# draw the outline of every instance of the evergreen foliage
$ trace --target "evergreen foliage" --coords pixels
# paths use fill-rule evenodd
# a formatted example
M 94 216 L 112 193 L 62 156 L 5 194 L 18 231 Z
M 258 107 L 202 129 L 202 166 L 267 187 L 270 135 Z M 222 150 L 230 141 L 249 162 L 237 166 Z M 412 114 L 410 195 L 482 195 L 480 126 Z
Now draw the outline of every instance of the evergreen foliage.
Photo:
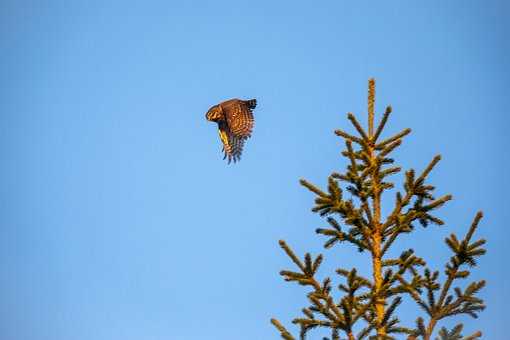
M 418 224 L 423 227 L 445 224 L 435 213 L 437 209 L 451 199 L 452 195 L 434 196 L 435 187 L 427 182 L 428 175 L 441 159 L 439 155 L 433 158 L 427 167 L 418 175 L 412 168 L 405 172 L 404 191 L 396 193 L 391 212 L 387 217 L 381 216 L 382 193 L 394 187 L 389 177 L 401 171 L 390 155 L 412 130 L 406 129 L 385 140 L 380 138 L 392 111 L 391 105 L 387 107 L 381 120 L 374 130 L 375 81 L 370 78 L 368 96 L 368 130 L 364 129 L 352 113 L 348 113 L 347 117 L 357 131 L 357 137 L 338 129 L 334 133 L 345 140 L 345 149 L 342 153 L 348 164 L 345 171 L 341 173 L 334 172 L 329 176 L 327 189 L 323 190 L 303 179 L 299 182 L 316 196 L 313 211 L 326 219 L 328 227 L 316 229 L 316 233 L 325 237 L 324 247 L 329 248 L 342 244 L 351 244 L 361 253 L 371 257 L 372 265 L 372 277 L 364 277 L 355 269 L 337 269 L 336 274 L 343 278 L 344 283 L 337 286 L 341 293 L 340 299 L 335 299 L 330 277 L 320 280 L 315 276 L 323 260 L 322 254 L 314 258 L 307 252 L 301 260 L 283 240 L 279 241 L 280 246 L 292 261 L 296 268 L 279 272 L 285 280 L 309 287 L 310 291 L 307 295 L 310 305 L 302 309 L 303 316 L 294 319 L 293 323 L 300 327 L 299 339 L 304 339 L 309 332 L 318 327 L 328 328 L 331 332 L 330 340 L 349 339 L 391 339 L 406 337 L 410 339 L 432 339 L 437 323 L 445 318 L 463 314 L 476 318 L 486 305 L 476 295 L 485 285 L 485 281 L 472 282 L 463 289 L 453 285 L 470 276 L 470 269 L 477 264 L 476 259 L 485 253 L 484 239 L 472 240 L 483 213 L 477 213 L 466 235 L 460 240 L 454 233 L 444 240 L 453 254 L 445 266 L 443 282 L 438 271 L 434 271 L 428 267 L 424 259 L 416 255 L 412 249 L 402 251 L 400 257 L 390 258 L 385 256 L 398 237 L 413 232 Z M 411 298 L 424 313 L 416 320 L 415 325 L 403 326 L 397 316 L 402 299 Z M 462 336 L 463 325 L 459 324 L 450 331 L 443 327 L 437 334 L 440 340 L 475 339 L 481 337 L 481 331 L 468 336 Z M 271 319 L 272 323 L 286 340 L 296 339 L 277 319 Z M 344 197 L 345 189 L 351 194 L 351 198 Z

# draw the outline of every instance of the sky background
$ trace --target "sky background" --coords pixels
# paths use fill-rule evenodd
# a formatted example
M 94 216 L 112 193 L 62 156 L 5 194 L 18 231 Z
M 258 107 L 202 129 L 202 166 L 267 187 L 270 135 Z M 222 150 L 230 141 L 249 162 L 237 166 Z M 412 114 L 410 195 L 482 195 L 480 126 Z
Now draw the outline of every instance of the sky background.
M 453 193 L 454 200 L 437 213 L 448 225 L 419 230 L 394 244 L 400 249 L 413 248 L 440 272 L 451 254 L 442 240 L 453 231 L 463 236 L 478 209 L 486 213 L 476 236 L 488 239 L 488 252 L 471 278 L 489 280 L 481 295 L 488 307 L 477 321 L 460 316 L 468 331 L 483 330 L 486 339 L 504 339 L 503 325 L 509 322 L 508 222 L 510 218 L 508 200 L 510 161 L 507 150 L 509 53 L 508 1 L 485 1 L 371 2 L 311 1 L 1 1 L 0 6 L 0 193 L 0 338 L 7 340 L 198 340 L 279 339 L 268 319 L 275 316 L 295 331 L 290 322 L 306 304 L 305 288 L 284 282 L 277 272 L 294 267 L 277 244 L 284 238 L 300 256 L 307 251 L 326 255 L 320 278 L 338 267 L 359 267 L 362 273 L 368 272 L 370 263 L 349 246 L 322 249 L 323 239 L 313 232 L 325 223 L 310 211 L 314 196 L 297 183 L 303 177 L 324 188 L 329 173 L 343 169 L 347 162 L 338 156 L 343 144 L 332 132 L 339 127 L 353 132 L 345 112 L 354 112 L 365 123 L 367 79 L 374 76 L 377 82 L 376 117 L 380 118 L 387 104 L 395 108 L 385 136 L 411 126 L 413 132 L 394 156 L 402 167 L 423 169 L 437 152 L 444 157 L 429 179 L 439 194 Z M 233 97 L 257 98 L 256 125 L 240 163 L 228 165 L 223 161 L 216 126 L 203 118 L 209 106 Z M 403 304 L 400 314 L 408 326 L 417 315 L 414 304 Z M 393 195 L 387 195 L 386 210 L 393 201 Z M 320 330 L 309 338 L 320 339 Z

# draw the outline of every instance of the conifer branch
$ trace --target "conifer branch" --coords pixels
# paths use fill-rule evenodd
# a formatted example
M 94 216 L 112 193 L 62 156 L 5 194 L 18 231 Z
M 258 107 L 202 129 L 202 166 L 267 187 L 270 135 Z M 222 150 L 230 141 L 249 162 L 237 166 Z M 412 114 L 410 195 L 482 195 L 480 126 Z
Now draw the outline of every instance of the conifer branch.
M 438 336 L 439 334 L 438 340 L 473 340 L 477 339 L 481 337 L 482 333 L 478 331 L 469 336 L 465 337 L 463 337 L 461 333 L 463 328 L 463 324 L 458 324 L 458 325 L 454 327 L 451 331 L 449 331 L 444 327 L 439 331 Z
M 368 116 L 369 136 L 373 136 L 374 115 L 375 94 L 375 81 L 372 77 L 370 80 L 369 78 L 368 102 Z
M 281 325 L 279 321 L 273 318 L 272 317 L 271 322 L 278 330 L 281 334 L 281 337 L 286 340 L 295 340 L 295 338 L 287 331 L 283 325 Z
M 279 243 L 281 247 L 292 260 L 302 271 L 305 271 L 305 268 L 301 261 L 300 261 L 294 253 L 287 245 L 284 240 L 280 240 Z
M 437 322 L 446 317 L 462 314 L 466 314 L 471 316 L 477 318 L 479 312 L 485 309 L 483 301 L 475 296 L 485 285 L 485 281 L 472 282 L 463 292 L 460 288 L 455 288 L 455 297 L 449 293 L 452 285 L 455 280 L 466 278 L 469 274 L 469 271 L 459 269 L 464 265 L 473 266 L 476 264 L 476 258 L 484 254 L 486 250 L 481 247 L 485 244 L 485 240 L 470 241 L 483 215 L 481 212 L 478 212 L 473 221 L 466 235 L 462 241 L 459 241 L 453 233 L 445 242 L 454 254 L 446 265 L 445 273 L 447 277 L 446 282 L 442 286 L 437 282 L 438 272 L 431 275 L 428 269 L 425 270 L 425 276 L 427 279 L 425 286 L 428 292 L 428 300 L 425 307 L 430 317 L 428 325 L 423 333 L 416 329 L 416 334 L 421 335 L 424 340 L 430 339 Z M 440 294 L 436 303 L 435 292 L 440 290 Z M 447 334 L 445 329 L 442 333 Z M 472 336 L 477 336 L 477 332 Z
M 423 184 L 423 182 L 428 175 L 435 166 L 441 159 L 441 155 L 436 155 L 433 159 L 418 178 L 416 181 L 417 186 L 418 185 Z
M 436 200 L 425 206 L 421 206 L 424 211 L 429 211 L 437 208 L 441 206 L 448 201 L 452 199 L 452 195 L 446 195 Z
M 280 272 L 286 281 L 294 281 L 301 285 L 313 287 L 313 291 L 307 296 L 312 304 L 310 308 L 303 309 L 306 318 L 295 318 L 292 323 L 300 325 L 301 330 L 300 337 L 303 338 L 309 330 L 318 327 L 327 327 L 342 330 L 347 334 L 352 332 L 353 319 L 352 316 L 353 309 L 359 307 L 354 302 L 354 294 L 357 290 L 366 285 L 365 279 L 358 277 L 354 271 L 348 278 L 350 297 L 352 301 L 348 305 L 344 299 L 337 305 L 330 294 L 331 287 L 329 278 L 326 278 L 321 285 L 314 277 L 322 261 L 322 256 L 320 254 L 314 261 L 309 253 L 305 254 L 304 262 L 299 259 L 288 245 L 282 239 L 279 244 L 285 252 L 297 266 L 302 273 L 285 270 Z M 272 322 L 278 329 L 284 339 L 290 339 L 291 335 L 287 332 L 285 328 L 276 320 Z M 316 319 L 314 313 L 322 315 L 325 319 Z
M 340 268 L 336 271 L 344 282 L 337 286 L 342 296 L 337 300 L 333 299 L 331 279 L 326 278 L 321 282 L 315 276 L 324 259 L 321 254 L 314 258 L 307 252 L 301 260 L 283 240 L 279 244 L 298 269 L 280 271 L 285 281 L 295 282 L 312 290 L 307 295 L 310 305 L 302 309 L 303 315 L 291 321 L 300 328 L 299 339 L 305 339 L 308 332 L 318 327 L 329 328 L 332 340 L 339 340 L 341 334 L 351 340 L 355 339 L 353 328 L 359 330 L 356 339 L 395 339 L 396 335 L 407 334 L 409 339 L 430 340 L 438 322 L 448 317 L 465 314 L 476 318 L 485 307 L 484 301 L 476 296 L 486 284 L 484 280 L 472 282 L 463 288 L 453 286 L 460 280 L 465 280 L 470 274 L 470 268 L 476 266 L 478 258 L 485 253 L 485 240 L 471 240 L 482 216 L 479 212 L 464 238 L 460 240 L 453 233 L 444 241 L 454 254 L 445 266 L 445 281 L 441 284 L 439 272 L 428 268 L 424 259 L 416 255 L 412 249 L 405 250 L 397 258 L 386 258 L 398 237 L 414 232 L 416 222 L 426 228 L 429 224 L 444 225 L 444 220 L 432 214 L 451 199 L 452 195 L 444 195 L 436 198 L 434 193 L 435 187 L 427 183 L 427 177 L 442 157 L 436 155 L 418 176 L 412 168 L 404 172 L 403 192 L 397 192 L 391 212 L 384 220 L 381 215 L 383 192 L 395 186 L 389 179 L 401 171 L 401 167 L 393 164 L 394 160 L 390 155 L 412 130 L 406 129 L 382 141 L 378 140 L 387 124 L 392 108 L 388 106 L 374 133 L 375 81 L 370 78 L 368 96 L 368 131 L 364 130 L 353 113 L 347 115 L 359 136 L 352 135 L 338 129 L 334 133 L 345 140 L 345 149 L 340 153 L 348 160 L 345 171 L 332 173 L 328 179 L 327 188 L 323 190 L 303 179 L 299 182 L 315 195 L 313 211 L 326 219 L 328 226 L 316 229 L 316 233 L 326 237 L 324 248 L 330 248 L 336 245 L 349 244 L 372 258 L 371 277 L 363 277 L 354 269 L 348 270 Z M 400 303 L 405 298 L 410 298 L 425 314 L 427 321 L 419 317 L 412 328 L 402 326 L 397 316 Z M 481 336 L 481 331 L 462 338 L 462 324 L 449 330 L 443 327 L 438 333 L 439 339 L 476 339 Z M 284 339 L 296 339 L 275 319 L 270 320 Z
M 355 157 L 355 153 L 353 151 L 352 147 L 352 143 L 348 140 L 345 141 L 347 152 L 348 152 L 347 155 L 351 163 L 351 171 L 352 173 L 355 177 L 357 180 L 357 166 Z
M 348 113 L 348 118 L 356 129 L 364 141 L 368 143 L 369 139 L 364 130 L 359 123 L 356 118 L 352 113 Z
M 410 133 L 411 131 L 411 129 L 407 128 L 405 129 L 399 133 L 381 142 L 374 147 L 378 150 L 383 149 L 386 145 L 395 141 L 399 140 Z
M 378 126 L 376 131 L 373 137 L 373 142 L 375 143 L 379 137 L 381 133 L 384 128 L 387 121 L 392 111 L 392 107 L 390 106 L 389 105 L 386 109 L 382 119 Z
M 398 147 L 402 144 L 402 140 L 400 139 L 397 140 L 387 144 L 387 146 L 386 146 L 379 152 L 378 157 L 381 160 L 383 160 L 385 156 L 392 152 L 392 151 Z
M 300 184 L 304 186 L 317 195 L 321 197 L 327 197 L 327 194 L 326 194 L 315 186 L 304 179 L 300 179 Z
M 358 143 L 358 144 L 362 145 L 364 144 L 362 139 L 359 138 L 351 135 L 343 131 L 338 129 L 339 130 L 335 130 L 335 134 L 349 141 Z

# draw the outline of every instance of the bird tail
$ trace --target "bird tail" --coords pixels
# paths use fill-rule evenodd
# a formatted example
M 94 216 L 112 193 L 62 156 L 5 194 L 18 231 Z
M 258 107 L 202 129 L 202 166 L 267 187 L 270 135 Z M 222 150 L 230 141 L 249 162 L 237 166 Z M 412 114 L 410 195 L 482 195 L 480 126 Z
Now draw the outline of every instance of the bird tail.
M 245 104 L 250 108 L 248 109 L 253 109 L 255 108 L 257 104 L 257 100 L 256 99 L 253 99 L 245 101 Z

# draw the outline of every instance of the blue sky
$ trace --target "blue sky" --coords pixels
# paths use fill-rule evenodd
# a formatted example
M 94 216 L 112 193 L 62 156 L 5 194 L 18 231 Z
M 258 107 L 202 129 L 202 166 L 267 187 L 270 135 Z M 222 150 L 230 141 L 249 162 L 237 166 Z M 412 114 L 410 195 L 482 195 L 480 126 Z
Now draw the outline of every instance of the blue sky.
M 347 162 L 339 156 L 341 141 L 331 132 L 339 127 L 352 132 L 345 112 L 352 111 L 365 122 L 367 78 L 377 78 L 377 117 L 389 103 L 395 109 L 386 134 L 410 127 L 414 130 L 396 156 L 402 167 L 422 169 L 437 152 L 444 157 L 430 178 L 440 193 L 451 193 L 455 197 L 439 214 L 448 226 L 423 230 L 399 241 L 395 246 L 414 249 L 440 271 L 450 255 L 442 239 L 452 232 L 463 234 L 478 209 L 486 213 L 477 235 L 488 239 L 488 253 L 474 272 L 473 279 L 488 278 L 488 285 L 481 295 L 489 306 L 477 321 L 461 317 L 468 331 L 483 330 L 487 339 L 503 339 L 503 324 L 510 321 L 504 308 L 509 301 L 507 265 L 509 165 L 507 148 L 509 52 L 507 14 L 510 8 L 504 1 L 432 1 L 412 5 L 405 1 L 385 3 L 330 1 L 321 2 L 145 1 L 2 1 L 0 8 L 0 97 L 1 192 L 0 265 L 0 338 L 8 340 L 112 340 L 279 339 L 269 320 L 273 315 L 288 325 L 305 304 L 305 289 L 283 282 L 277 271 L 293 267 L 278 246 L 277 239 L 285 239 L 300 255 L 307 251 L 326 255 L 322 277 L 338 266 L 368 270 L 368 262 L 347 246 L 325 251 L 314 229 L 325 224 L 310 212 L 314 197 L 297 183 L 303 177 L 323 187 L 330 172 L 343 169 Z M 255 130 L 240 163 L 228 166 L 221 158 L 221 149 L 215 126 L 204 119 L 205 111 L 213 104 L 233 97 L 258 99 Z M 415 318 L 413 305 L 402 306 L 404 322 Z

